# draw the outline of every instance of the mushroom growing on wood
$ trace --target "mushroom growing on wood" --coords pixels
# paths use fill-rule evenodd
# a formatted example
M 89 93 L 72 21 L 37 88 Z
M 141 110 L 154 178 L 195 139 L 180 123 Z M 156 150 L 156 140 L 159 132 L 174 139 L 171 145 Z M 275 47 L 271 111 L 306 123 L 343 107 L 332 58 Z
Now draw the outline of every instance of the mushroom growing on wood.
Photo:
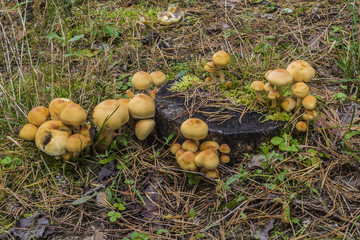
M 217 67 L 221 69 L 225 68 L 229 63 L 230 61 L 231 60 L 229 54 L 224 51 L 219 51 L 215 53 L 212 58 L 212 61 L 216 66 Z M 225 75 L 223 71 L 220 71 L 219 73 L 221 82 L 225 82 Z
M 196 118 L 192 118 L 185 120 L 181 125 L 181 127 L 180 127 L 182 135 L 186 138 L 196 140 L 200 140 L 206 138 L 206 137 L 208 133 L 208 127 L 206 123 L 200 119 Z
M 271 85 L 275 86 L 277 91 L 279 92 L 279 99 L 282 100 L 282 87 L 286 86 L 291 84 L 292 82 L 293 77 L 292 76 L 289 72 L 284 69 L 274 69 L 276 70 L 271 70 L 266 73 L 265 76 L 265 77 Z
M 155 125 L 155 121 L 152 119 L 142 119 L 144 120 L 140 120 L 136 123 L 135 130 L 136 137 L 140 140 L 143 140 L 147 138 L 150 134 L 153 129 L 154 129 Z
M 265 103 L 266 101 L 262 98 L 261 94 L 264 90 L 264 83 L 261 81 L 255 81 L 251 84 L 251 88 L 255 91 L 257 98 L 258 101 Z
M 214 149 L 219 150 L 220 146 L 217 142 L 213 141 L 207 141 L 203 142 L 200 144 L 199 151 L 201 151 L 211 148 L 216 148 Z
M 152 79 L 153 85 L 157 87 L 159 87 L 163 85 L 164 83 L 165 85 L 166 80 L 166 76 L 163 72 L 159 71 L 155 71 L 151 73 L 150 72 L 150 76 Z
M 314 78 L 315 76 L 315 71 L 308 62 L 302 60 L 298 60 L 290 63 L 286 69 L 293 77 L 293 82 L 308 82 Z
M 194 161 L 195 157 L 194 153 L 190 151 L 185 151 L 177 160 L 178 165 L 179 163 L 180 168 L 184 170 L 195 171 L 197 168 Z
M 195 158 L 195 162 L 196 166 L 200 167 L 204 167 L 209 170 L 217 168 L 219 164 L 219 158 L 217 154 L 211 149 L 207 149 L 199 153 Z
M 199 141 L 193 140 L 188 140 L 184 141 L 182 145 L 182 149 L 187 150 L 185 151 L 190 151 L 194 153 L 198 151 L 199 147 Z
M 155 112 L 155 104 L 153 99 L 149 96 L 145 94 L 136 94 L 130 101 L 128 105 L 129 113 L 130 111 L 131 116 L 137 119 L 142 119 L 151 118 L 154 116 Z

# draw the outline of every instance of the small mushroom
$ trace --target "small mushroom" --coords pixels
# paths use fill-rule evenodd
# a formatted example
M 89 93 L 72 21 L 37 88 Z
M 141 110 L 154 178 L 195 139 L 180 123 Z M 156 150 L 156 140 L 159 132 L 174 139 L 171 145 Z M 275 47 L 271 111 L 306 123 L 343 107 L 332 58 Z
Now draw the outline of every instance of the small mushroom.
M 266 101 L 262 98 L 261 94 L 264 90 L 264 83 L 261 81 L 255 81 L 251 84 L 251 88 L 255 91 L 257 98 L 258 101 L 265 103 Z
M 68 105 L 74 102 L 67 98 L 56 98 L 52 100 L 49 105 L 49 109 L 52 121 L 53 120 L 60 120 L 60 115 L 63 109 Z
M 45 107 L 41 106 L 36 106 L 38 107 L 33 108 L 28 114 L 27 118 L 28 122 L 38 127 L 39 126 L 47 120 L 50 115 L 49 109 Z
M 144 119 L 151 118 L 154 116 L 155 112 L 155 104 L 153 99 L 149 96 L 145 94 L 136 94 L 130 101 L 128 105 L 129 113 L 130 111 L 131 116 L 137 119 Z
M 268 94 L 268 98 L 272 101 L 272 104 L 270 108 L 272 109 L 276 108 L 277 104 L 276 105 L 277 100 L 280 96 L 280 94 L 278 90 L 272 90 L 274 91 L 270 91 Z
M 150 74 L 151 79 L 152 77 L 152 82 L 154 86 L 159 87 L 166 83 L 166 76 L 163 72 L 159 71 L 155 71 L 151 73 Z
M 65 106 L 61 112 L 60 116 L 60 120 L 64 123 L 68 125 L 72 126 L 76 129 L 79 130 L 80 125 L 84 123 L 85 122 L 87 118 L 87 114 L 83 108 L 78 104 L 74 103 L 71 103 L 66 106 Z
M 302 60 L 298 60 L 290 63 L 286 69 L 293 77 L 293 82 L 308 82 L 314 78 L 315 76 L 315 71 L 308 62 Z
M 211 149 L 206 149 L 198 154 L 195 158 L 195 162 L 196 166 L 200 167 L 204 167 L 209 170 L 217 168 L 219 164 L 219 158 L 217 154 Z
M 307 121 L 310 121 L 317 117 L 317 114 L 315 110 L 307 110 L 302 114 L 302 118 Z
M 274 69 L 276 70 L 271 70 L 266 73 L 265 76 L 268 81 L 271 85 L 275 86 L 277 91 L 279 92 L 279 99 L 282 100 L 282 87 L 286 86 L 291 84 L 292 82 L 293 77 L 292 76 L 289 72 L 284 69 Z
M 194 171 L 198 168 L 197 167 L 195 164 L 195 155 L 193 152 L 189 151 L 185 151 L 177 160 L 178 165 L 179 163 L 180 168 L 184 170 Z
M 194 153 L 198 151 L 199 147 L 199 141 L 195 140 L 188 140 L 184 141 L 182 145 L 182 149 L 184 149 L 186 151 L 190 151 Z
M 264 91 L 268 93 L 269 92 L 274 90 L 274 88 L 268 81 L 264 86 Z
M 196 118 L 189 118 L 182 123 L 180 128 L 183 136 L 188 139 L 199 140 L 206 138 L 206 137 L 208 133 L 208 126 L 205 122 L 200 119 Z
M 226 154 L 221 154 L 220 159 L 222 163 L 229 163 L 230 161 L 230 156 Z
M 307 124 L 303 121 L 298 121 L 296 125 L 296 129 L 300 132 L 306 132 L 307 130 Z
M 186 152 L 184 149 L 180 149 L 176 152 L 175 157 L 177 160 L 182 154 Z
M 212 58 L 212 61 L 216 66 L 217 67 L 221 69 L 225 68 L 229 63 L 231 59 L 230 58 L 229 54 L 224 51 L 219 51 L 215 53 Z M 225 73 L 222 71 L 219 72 L 221 82 L 225 82 Z
M 86 137 L 80 134 L 73 134 L 67 139 L 66 144 L 66 149 L 67 151 L 72 153 L 72 157 L 75 158 L 77 158 L 82 150 L 83 150 L 88 146 Z
M 296 110 L 301 107 L 301 103 L 302 99 L 306 97 L 309 93 L 309 87 L 303 82 L 298 82 L 292 86 L 292 93 L 296 98 L 296 106 L 295 108 Z
M 209 63 L 205 64 L 204 69 L 205 71 L 210 73 L 210 76 L 211 80 L 216 81 L 215 72 L 217 72 L 217 69 L 214 63 L 212 62 L 207 62 Z
M 151 76 L 147 73 L 143 71 L 136 72 L 133 76 L 131 81 L 133 85 L 136 89 L 142 90 L 147 89 L 153 84 Z
M 19 137 L 25 140 L 30 141 L 34 141 L 35 139 L 36 133 L 38 129 L 36 126 L 30 123 L 24 125 L 19 134 Z
M 230 146 L 229 148 L 228 144 L 222 144 L 219 149 L 220 152 L 222 153 L 229 154 L 230 152 Z
M 213 170 L 208 170 L 206 173 L 207 176 L 211 178 L 219 178 L 220 176 L 219 171 L 216 169 L 211 169 Z
M 281 107 L 284 111 L 289 112 L 290 112 L 294 109 L 296 105 L 296 101 L 293 98 L 289 97 L 287 98 L 281 103 Z
M 305 109 L 310 110 L 316 109 L 315 108 L 317 103 L 317 99 L 313 96 L 311 95 L 310 95 L 306 96 L 306 97 L 302 99 L 302 105 L 303 105 Z
M 200 144 L 199 151 L 201 151 L 211 148 L 216 148 L 214 149 L 219 150 L 220 147 L 218 143 L 214 141 L 207 141 L 203 142 Z
M 136 124 L 135 129 L 136 138 L 137 136 L 138 140 L 143 140 L 147 138 L 150 134 L 153 129 L 154 129 L 155 125 L 155 121 L 152 119 L 141 119 L 143 120 L 139 120 Z
M 172 145 L 170 149 L 170 150 L 173 155 L 177 155 L 175 154 L 182 148 L 181 144 L 177 143 L 176 143 Z

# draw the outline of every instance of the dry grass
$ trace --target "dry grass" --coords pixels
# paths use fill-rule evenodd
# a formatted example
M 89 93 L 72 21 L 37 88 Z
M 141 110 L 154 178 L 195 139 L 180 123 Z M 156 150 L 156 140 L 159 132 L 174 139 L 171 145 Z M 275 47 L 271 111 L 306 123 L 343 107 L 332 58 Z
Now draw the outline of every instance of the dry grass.
M 0 158 L 22 159 L 15 167 L 3 166 L 0 175 L 0 231 L 2 239 L 14 239 L 9 232 L 20 219 L 35 214 L 47 216 L 56 232 L 48 239 L 81 239 L 92 236 L 110 239 L 248 239 L 267 236 L 271 239 L 322 239 L 327 238 L 360 239 L 359 206 L 360 199 L 359 156 L 359 112 L 357 98 L 359 83 L 359 64 L 353 50 L 346 51 L 359 37 L 358 33 L 353 34 L 354 20 L 350 6 L 355 8 L 355 17 L 359 20 L 359 5 L 338 1 L 295 1 L 273 2 L 283 9 L 293 9 L 292 13 L 281 13 L 265 3 L 253 4 L 249 1 L 181 1 L 178 6 L 186 11 L 186 18 L 176 26 L 164 27 L 156 23 L 156 12 L 167 8 L 168 2 L 163 0 L 140 1 L 81 1 L 73 5 L 50 0 L 37 0 L 23 4 L 13 1 L 0 0 Z M 39 152 L 33 143 L 25 142 L 17 137 L 29 110 L 36 105 L 47 105 L 54 97 L 68 97 L 81 104 L 90 114 L 95 105 L 104 99 L 124 97 L 129 77 L 136 71 L 163 70 L 171 79 L 184 69 L 203 78 L 202 65 L 219 49 L 227 50 L 234 58 L 229 72 L 239 90 L 253 79 L 262 79 L 267 70 L 285 66 L 293 60 L 304 59 L 310 62 L 317 71 L 317 77 L 310 85 L 311 91 L 321 99 L 318 109 L 320 115 L 305 137 L 293 131 L 293 121 L 282 131 L 298 141 L 299 151 L 285 152 L 270 144 L 266 144 L 283 161 L 275 161 L 264 169 L 248 168 L 251 156 L 244 154 L 241 159 L 233 159 L 231 165 L 220 165 L 220 180 L 213 180 L 200 173 L 193 173 L 180 170 L 168 150 L 175 138 L 168 143 L 156 138 L 146 143 L 136 142 L 132 128 L 127 127 L 118 135 L 108 154 L 87 155 L 77 161 L 63 163 Z M 97 180 L 102 166 L 99 162 L 114 161 L 116 169 L 103 183 Z M 106 189 L 112 189 L 106 201 L 99 202 L 101 194 L 77 205 L 71 205 L 73 201 Z M 135 26 L 141 15 L 153 22 L 145 30 Z M 345 60 L 354 62 L 354 68 L 347 71 L 336 63 Z M 111 211 L 121 212 L 122 217 L 111 223 L 107 214 Z M 117 210 L 113 204 L 118 200 L 125 204 L 125 210 Z M 66 42 L 49 36 L 52 32 L 61 37 L 67 36 Z M 95 56 L 79 56 L 84 49 Z M 72 41 L 68 40 L 81 34 L 85 37 Z

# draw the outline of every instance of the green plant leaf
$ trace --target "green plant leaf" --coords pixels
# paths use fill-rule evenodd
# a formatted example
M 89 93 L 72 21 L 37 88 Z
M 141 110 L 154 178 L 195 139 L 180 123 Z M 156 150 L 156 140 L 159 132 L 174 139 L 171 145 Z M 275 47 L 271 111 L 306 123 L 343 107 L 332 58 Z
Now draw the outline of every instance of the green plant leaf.
M 62 37 L 61 37 L 57 34 L 53 32 L 52 32 L 45 37 L 50 40 L 54 38 L 59 40 L 63 42 L 65 42 L 65 39 Z
M 194 219 L 195 215 L 195 212 L 193 208 L 192 207 L 189 214 L 191 219 Z
M 73 205 L 78 205 L 84 203 L 94 197 L 100 193 L 98 192 L 94 192 L 93 194 L 85 196 L 74 201 L 69 204 Z
M 270 143 L 276 146 L 284 142 L 284 139 L 280 137 L 276 136 L 278 137 L 273 137 L 270 142 L 272 142 Z
M 80 34 L 82 35 L 78 35 L 68 40 L 68 42 L 73 42 L 78 40 L 84 37 L 84 34 Z

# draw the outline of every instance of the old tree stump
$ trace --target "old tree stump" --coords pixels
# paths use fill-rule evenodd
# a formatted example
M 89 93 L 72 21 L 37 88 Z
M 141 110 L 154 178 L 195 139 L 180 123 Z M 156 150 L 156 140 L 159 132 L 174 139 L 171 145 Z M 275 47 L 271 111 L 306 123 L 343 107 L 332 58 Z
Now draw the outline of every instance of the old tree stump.
M 159 138 L 167 137 L 172 133 L 179 134 L 179 139 L 181 143 L 185 140 L 180 131 L 181 123 L 187 119 L 193 117 L 201 119 L 207 123 L 209 127 L 208 137 L 202 141 L 210 140 L 215 141 L 221 144 L 225 143 L 229 145 L 231 149 L 231 157 L 239 157 L 241 153 L 249 152 L 257 148 L 263 142 L 272 137 L 277 135 L 284 122 L 276 121 L 271 121 L 261 122 L 261 114 L 254 112 L 247 112 L 243 114 L 244 108 L 232 108 L 228 109 L 215 102 L 213 98 L 207 92 L 203 92 L 200 88 L 186 94 L 183 93 L 170 91 L 173 81 L 161 87 L 156 95 L 155 103 L 156 109 L 155 117 L 157 134 Z M 241 116 L 241 124 L 239 120 Z

